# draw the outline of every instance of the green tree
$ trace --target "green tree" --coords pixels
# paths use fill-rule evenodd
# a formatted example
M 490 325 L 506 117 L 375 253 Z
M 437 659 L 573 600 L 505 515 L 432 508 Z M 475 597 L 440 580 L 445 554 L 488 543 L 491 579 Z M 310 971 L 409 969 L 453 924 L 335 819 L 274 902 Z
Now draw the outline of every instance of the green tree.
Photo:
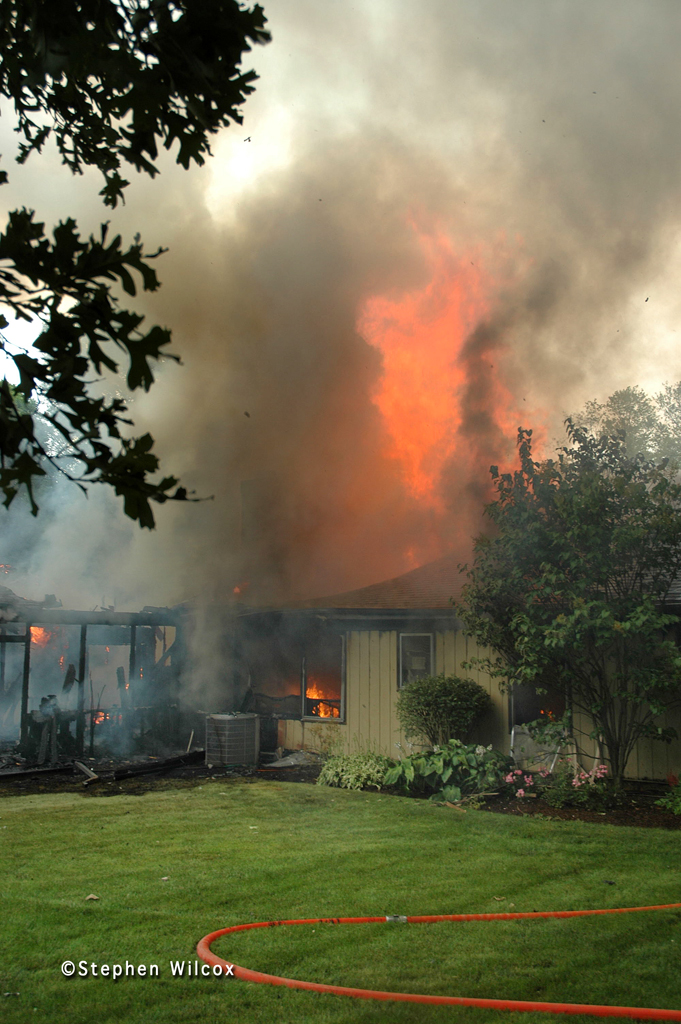
M 0 0 L 0 94 L 14 104 L 20 137 L 19 165 L 52 137 L 65 164 L 76 174 L 91 166 L 103 173 L 102 201 L 114 209 L 128 184 L 119 171 L 126 164 L 155 177 L 158 147 L 177 148 L 176 161 L 184 167 L 203 163 L 210 152 L 209 137 L 232 121 L 242 123 L 239 107 L 253 90 L 254 72 L 237 73 L 244 52 L 270 40 L 261 6 L 246 9 L 232 0 Z M 146 528 L 155 526 L 150 501 L 187 500 L 187 493 L 174 477 L 153 478 L 158 466 L 151 435 L 128 438 L 120 430 L 131 425 L 124 398 L 95 394 L 93 376 L 118 371 L 121 358 L 128 388 L 148 391 L 153 381 L 152 363 L 163 358 L 180 359 L 167 351 L 171 332 L 157 325 L 141 331 L 143 317 L 120 306 L 112 287 L 135 296 L 139 281 L 143 290 L 154 291 L 160 284 L 151 262 L 164 250 L 145 254 L 139 234 L 128 247 L 103 224 L 99 236 L 82 239 L 72 218 L 59 222 L 49 239 L 31 209 L 12 211 L 0 241 L 0 305 L 22 320 L 38 319 L 43 325 L 33 355 L 17 352 L 0 334 L 0 348 L 17 366 L 22 405 L 6 383 L 0 385 L 0 488 L 7 508 L 21 488 L 26 488 L 34 516 L 39 511 L 32 489 L 47 460 L 84 490 L 92 483 L 109 484 L 124 500 L 125 513 Z M 64 440 L 62 461 L 43 444 L 35 425 L 41 416 Z M 8 319 L 0 314 L 0 331 L 8 326 Z M 0 184 L 8 181 L 6 171 L 0 171 Z M 38 410 L 25 403 L 37 397 Z
M 560 688 L 573 711 L 586 712 L 595 726 L 591 735 L 604 746 L 613 776 L 620 783 L 630 756 L 640 737 L 671 739 L 676 733 L 657 724 L 662 713 L 681 704 L 681 656 L 672 635 L 679 618 L 664 611 L 664 603 L 681 569 L 681 488 L 670 465 L 628 456 L 623 438 L 597 437 L 567 420 L 568 444 L 557 451 L 557 458 L 536 463 L 532 456 L 531 431 L 518 431 L 520 468 L 512 474 L 499 474 L 497 467 L 491 469 L 497 497 L 485 510 L 496 530 L 492 538 L 478 538 L 463 597 L 456 609 L 479 644 L 493 648 L 493 655 L 483 661 L 490 672 L 510 687 L 528 683 L 542 693 L 551 688 Z
M 623 440 L 629 456 L 643 455 L 650 460 L 668 458 L 681 467 L 681 382 L 673 385 L 665 384 L 660 392 L 650 397 L 640 386 L 632 386 L 616 391 L 604 402 L 591 401 L 574 418 L 575 422 L 599 437 L 619 437 Z

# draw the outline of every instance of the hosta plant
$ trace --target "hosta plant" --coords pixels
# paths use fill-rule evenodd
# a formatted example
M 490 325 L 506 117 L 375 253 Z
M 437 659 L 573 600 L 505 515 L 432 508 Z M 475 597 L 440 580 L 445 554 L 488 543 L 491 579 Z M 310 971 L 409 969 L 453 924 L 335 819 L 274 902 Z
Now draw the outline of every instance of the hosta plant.
M 432 800 L 457 802 L 466 796 L 495 789 L 512 766 L 511 759 L 491 748 L 473 744 L 468 745 L 451 738 L 446 744 L 426 752 L 413 754 L 403 759 L 387 772 L 384 778 L 385 784 L 398 786 L 407 794 L 429 793 Z
M 380 790 L 384 784 L 385 775 L 395 764 L 394 760 L 380 754 L 369 752 L 361 753 L 334 755 L 324 763 L 316 784 L 355 790 L 372 787 Z

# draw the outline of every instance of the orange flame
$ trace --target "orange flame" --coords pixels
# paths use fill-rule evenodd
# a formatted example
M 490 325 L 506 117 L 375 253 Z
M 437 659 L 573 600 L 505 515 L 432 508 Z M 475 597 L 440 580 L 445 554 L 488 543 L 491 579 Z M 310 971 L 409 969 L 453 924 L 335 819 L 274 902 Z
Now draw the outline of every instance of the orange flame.
M 463 423 L 465 389 L 471 378 L 484 379 L 484 408 L 473 410 L 493 426 L 497 434 L 510 438 L 511 452 L 520 420 L 516 402 L 499 377 L 498 362 L 500 343 L 496 340 L 486 348 L 483 343 L 473 357 L 466 346 L 476 328 L 489 321 L 499 284 L 508 285 L 509 281 L 493 281 L 491 274 L 482 268 L 484 258 L 479 252 L 457 257 L 448 238 L 442 233 L 425 234 L 416 229 L 431 278 L 425 287 L 395 298 L 375 296 L 367 301 L 357 323 L 360 335 L 383 355 L 383 375 L 372 400 L 383 416 L 389 439 L 387 453 L 400 463 L 404 480 L 412 495 L 438 512 L 444 512 L 445 504 L 440 488 L 443 473 L 456 455 L 457 468 L 467 468 L 469 442 L 461 439 L 458 432 Z M 496 461 L 504 462 L 501 451 Z M 521 408 L 527 419 L 527 406 Z
M 46 629 L 47 628 L 36 626 L 30 626 L 31 636 L 31 642 L 37 646 L 43 648 L 52 640 L 55 635 L 55 633 Z
M 328 687 L 323 687 L 317 680 L 308 680 L 305 693 L 308 699 L 316 699 L 321 701 L 311 709 L 311 714 L 323 718 L 340 718 L 340 709 L 336 706 L 324 702 L 330 700 L 338 700 L 338 693 L 334 688 L 330 693 Z

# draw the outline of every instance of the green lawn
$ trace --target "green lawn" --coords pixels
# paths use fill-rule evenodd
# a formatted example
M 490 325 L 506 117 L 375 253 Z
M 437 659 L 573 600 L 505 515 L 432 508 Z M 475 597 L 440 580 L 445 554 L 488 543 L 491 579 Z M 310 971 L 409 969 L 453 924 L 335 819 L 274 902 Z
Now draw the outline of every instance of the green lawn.
M 105 1024 L 114 1021 L 167 1024 L 350 1022 L 524 1022 L 576 1019 L 471 1009 L 360 1001 L 212 978 L 172 978 L 169 961 L 193 959 L 196 942 L 206 933 L 235 923 L 284 918 L 581 909 L 681 902 L 679 875 L 680 833 L 455 811 L 416 800 L 274 782 L 212 781 L 202 786 L 162 790 L 141 796 L 43 795 L 0 799 L 0 1020 L 9 1024 L 38 1020 L 53 1024 Z M 681 912 L 675 911 L 550 921 L 276 928 L 229 936 L 214 945 L 215 951 L 244 966 L 306 979 L 359 987 L 469 996 L 681 1008 Z M 159 978 L 63 978 L 59 966 L 65 960 L 109 963 L 159 964 Z

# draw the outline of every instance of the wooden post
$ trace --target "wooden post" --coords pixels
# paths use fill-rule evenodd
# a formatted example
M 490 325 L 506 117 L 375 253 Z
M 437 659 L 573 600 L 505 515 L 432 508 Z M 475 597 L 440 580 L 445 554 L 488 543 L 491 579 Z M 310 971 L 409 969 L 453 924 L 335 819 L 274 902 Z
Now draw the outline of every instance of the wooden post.
M 38 765 L 42 765 L 46 759 L 49 736 L 49 732 L 51 725 L 50 721 L 45 721 L 42 728 L 37 761 Z
M 134 705 L 134 683 L 133 683 L 136 664 L 136 626 L 134 623 L 130 628 L 130 644 L 129 667 L 128 677 L 129 691 L 128 689 L 131 701 Z
M 29 734 L 28 712 L 29 694 L 30 662 L 31 628 L 30 624 L 28 621 L 25 626 L 26 632 L 24 642 L 24 658 L 22 688 L 21 711 L 21 722 L 20 741 L 22 750 L 25 750 Z
M 87 626 L 83 624 L 80 631 L 80 644 L 79 661 L 78 684 L 78 715 L 76 729 L 76 737 L 77 751 L 81 757 L 84 751 L 85 717 L 85 680 L 87 645 Z
M 116 668 L 117 678 L 117 684 L 119 692 L 119 701 L 121 710 L 125 708 L 127 703 L 126 696 L 126 689 L 125 670 L 121 667 Z

